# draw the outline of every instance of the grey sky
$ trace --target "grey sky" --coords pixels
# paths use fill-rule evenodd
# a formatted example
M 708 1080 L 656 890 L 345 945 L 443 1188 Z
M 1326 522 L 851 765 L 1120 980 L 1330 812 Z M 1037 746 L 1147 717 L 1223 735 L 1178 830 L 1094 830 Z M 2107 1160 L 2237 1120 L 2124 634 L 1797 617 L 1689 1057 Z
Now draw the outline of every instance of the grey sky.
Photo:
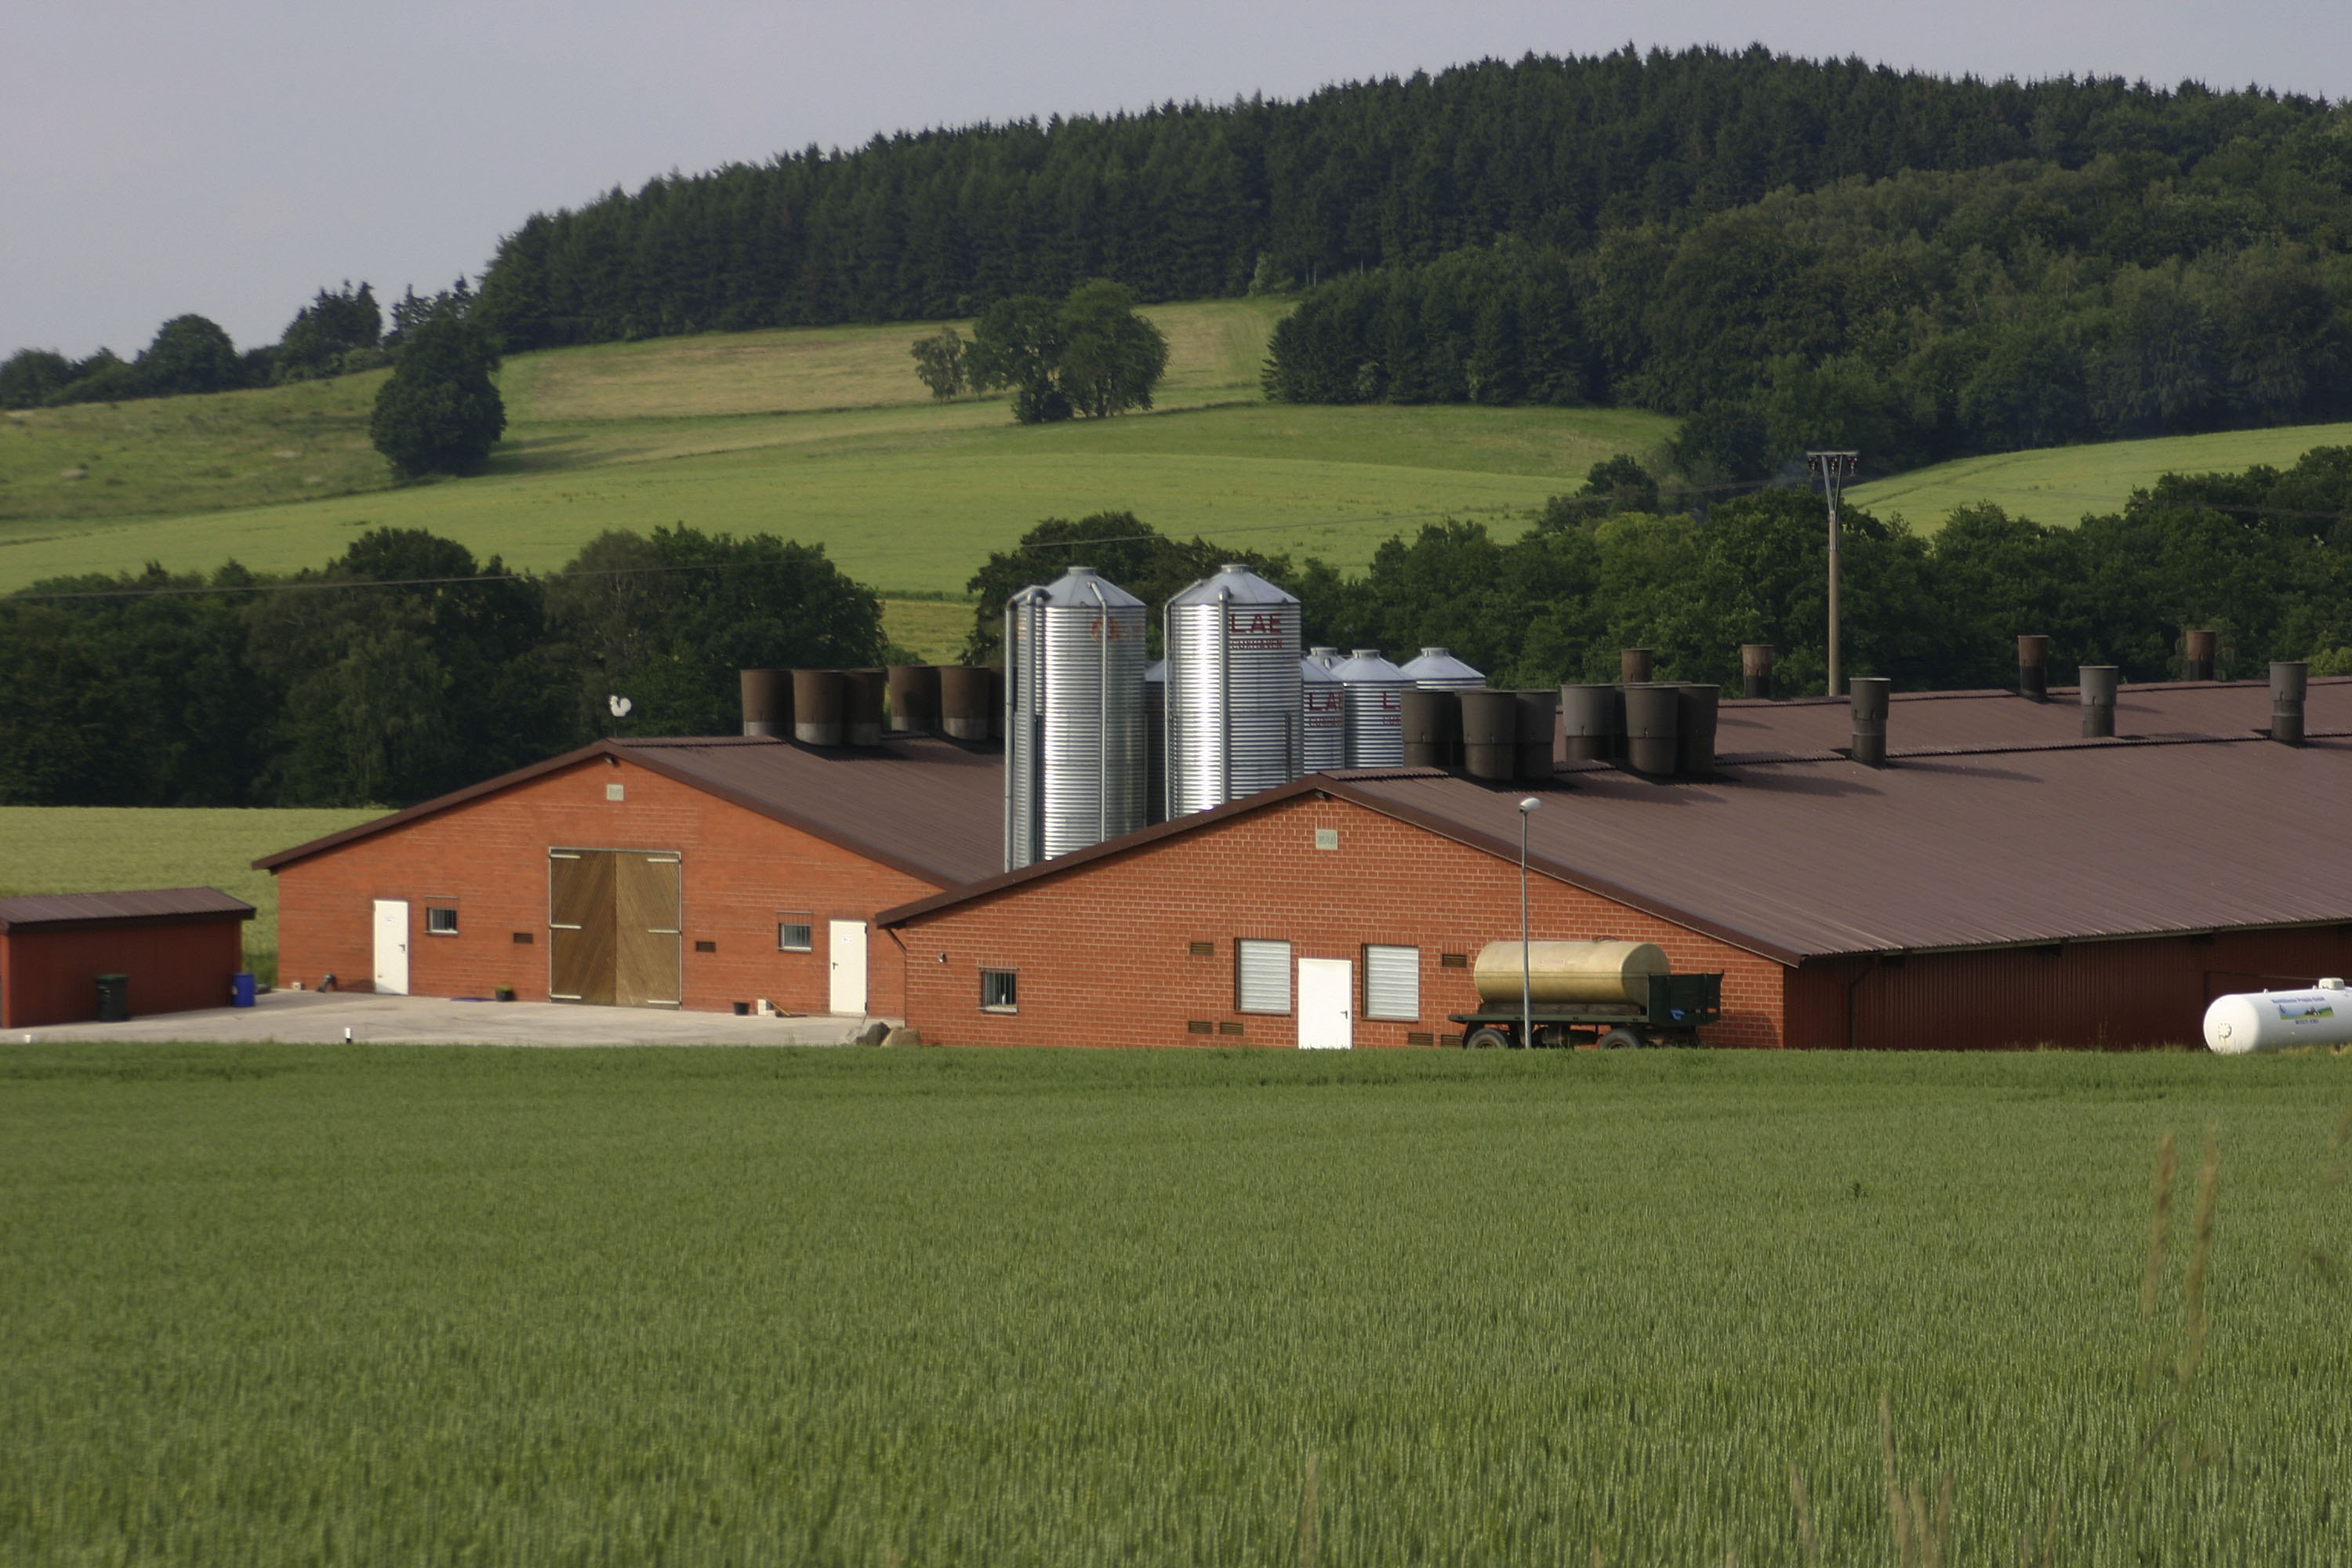
M 676 168 L 688 173 L 809 144 L 856 144 L 877 132 L 1259 92 L 1290 98 L 1328 82 L 1502 56 L 1714 42 L 1985 75 L 2108 74 L 2352 97 L 2352 5 L 2344 0 L 2051 4 L 2002 0 L 1931 6 L 1846 0 L 1655 0 L 1641 7 L 1476 0 L 1045 3 L 806 5 L 677 0 L 664 7 L 599 0 L 420 0 L 393 7 L 330 0 L 240 0 L 229 6 L 124 0 L 0 0 L 0 353 L 26 346 L 136 353 L 166 317 L 193 310 L 219 321 L 243 347 L 271 341 L 320 285 L 368 279 L 385 300 L 480 271 L 499 236 L 529 216 Z

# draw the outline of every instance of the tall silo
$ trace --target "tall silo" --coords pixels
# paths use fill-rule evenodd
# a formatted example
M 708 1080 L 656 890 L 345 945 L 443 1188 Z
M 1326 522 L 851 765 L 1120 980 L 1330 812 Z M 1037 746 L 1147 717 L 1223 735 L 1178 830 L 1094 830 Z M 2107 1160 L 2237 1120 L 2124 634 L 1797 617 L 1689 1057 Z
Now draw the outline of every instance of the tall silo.
M 1005 861 L 1008 870 L 1058 856 L 1146 826 L 1144 684 L 1146 634 L 1144 604 L 1086 566 L 1073 566 L 1053 584 L 1024 589 L 1008 600 L 1004 639 L 1006 683 L 1006 776 Z
M 1476 689 L 1486 688 L 1486 679 L 1484 674 L 1451 654 L 1446 647 L 1423 647 L 1419 657 L 1401 666 L 1402 672 L 1416 686 L 1424 689 Z
M 1207 809 L 1297 778 L 1302 771 L 1301 613 L 1298 599 L 1239 564 L 1228 564 L 1169 600 L 1165 622 L 1168 806 L 1171 817 Z
M 1399 766 L 1403 762 L 1402 697 L 1413 684 L 1399 667 L 1384 658 L 1377 649 L 1359 649 L 1332 671 L 1343 686 L 1346 742 L 1346 765 L 1350 768 Z
M 1303 720 L 1303 771 L 1310 773 L 1346 767 L 1346 731 L 1344 689 L 1328 666 L 1311 656 L 1300 660 Z

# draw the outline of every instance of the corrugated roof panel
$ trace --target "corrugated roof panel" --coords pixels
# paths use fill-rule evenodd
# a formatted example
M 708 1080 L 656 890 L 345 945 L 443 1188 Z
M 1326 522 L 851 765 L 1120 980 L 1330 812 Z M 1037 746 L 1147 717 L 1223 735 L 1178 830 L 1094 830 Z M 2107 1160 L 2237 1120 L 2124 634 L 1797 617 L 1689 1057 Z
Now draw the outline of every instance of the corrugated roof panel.
M 194 888 L 32 895 L 0 898 L 0 931 L 102 921 L 202 918 L 252 919 L 255 907 L 215 888 Z

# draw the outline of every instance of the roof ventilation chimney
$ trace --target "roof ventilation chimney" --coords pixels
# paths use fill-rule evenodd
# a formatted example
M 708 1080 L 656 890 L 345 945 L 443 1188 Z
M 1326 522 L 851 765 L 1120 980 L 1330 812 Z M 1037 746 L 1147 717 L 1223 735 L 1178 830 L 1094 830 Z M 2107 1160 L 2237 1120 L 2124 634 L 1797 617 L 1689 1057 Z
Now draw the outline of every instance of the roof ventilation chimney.
M 1680 689 L 1673 683 L 1635 683 L 1624 687 L 1628 762 L 1633 770 L 1648 777 L 1662 778 L 1673 775 L 1678 762 L 1678 717 Z
M 883 741 L 887 683 L 886 672 L 881 668 L 865 668 L 841 670 L 844 694 L 844 721 L 847 742 L 854 746 L 879 746 Z
M 1548 782 L 1555 775 L 1555 742 L 1559 728 L 1559 692 L 1555 688 L 1514 692 L 1516 702 L 1516 763 L 1517 777 L 1523 781 Z
M 2305 702 L 2307 675 L 2306 661 L 2272 661 L 2271 671 L 2272 720 L 2270 732 L 2271 739 L 2293 746 L 2303 746 L 2305 740 Z
M 939 727 L 941 686 L 940 670 L 930 665 L 902 665 L 887 667 L 887 688 L 889 705 L 888 729 L 893 733 L 910 734 L 930 732 Z
M 1442 768 L 1452 765 L 1462 727 L 1457 690 L 1450 689 L 1417 688 L 1403 689 L 1401 700 L 1403 766 Z
M 1654 651 L 1647 647 L 1630 647 L 1621 650 L 1621 683 L 1628 685 L 1650 682 L 1654 678 Z
M 793 689 L 793 733 L 798 742 L 810 746 L 831 747 L 841 745 L 844 738 L 844 689 L 841 671 L 827 669 L 796 669 L 792 672 Z
M 2189 681 L 2209 682 L 2215 679 L 2215 660 L 2218 634 L 2213 629 L 2186 629 L 2185 635 L 2184 679 Z
M 2045 635 L 2028 634 L 2018 637 L 2019 694 L 2034 700 L 2047 700 L 2047 663 L 2051 638 Z
M 1677 771 L 1685 775 L 1704 775 L 1714 772 L 1720 689 L 1713 684 L 1686 682 L 1678 684 L 1677 721 Z
M 2084 665 L 2080 668 L 2078 679 L 2082 707 L 2081 731 L 2084 738 L 2112 738 L 2115 733 L 2115 716 L 2118 681 L 2118 667 L 2111 665 Z
M 1508 690 L 1475 689 L 1458 693 L 1465 771 L 1471 778 L 1488 783 L 1508 782 L 1516 765 L 1518 708 L 1517 693 Z
M 940 729 L 950 739 L 972 742 L 984 742 L 990 736 L 993 685 L 989 668 L 982 666 L 948 666 L 940 670 Z
M 1622 695 L 1613 685 L 1564 684 L 1560 689 L 1565 760 L 1570 763 L 1606 761 L 1616 754 Z
M 791 671 L 765 668 L 740 670 L 742 735 L 762 737 L 789 737 L 793 729 L 793 688 Z
M 1856 677 L 1848 680 L 1853 734 L 1851 754 L 1853 761 L 1874 767 L 1884 767 L 1886 763 L 1886 725 L 1891 681 L 1889 678 Z
M 1768 644 L 1743 644 L 1740 648 L 1742 675 L 1742 698 L 1770 700 L 1773 696 L 1774 647 Z

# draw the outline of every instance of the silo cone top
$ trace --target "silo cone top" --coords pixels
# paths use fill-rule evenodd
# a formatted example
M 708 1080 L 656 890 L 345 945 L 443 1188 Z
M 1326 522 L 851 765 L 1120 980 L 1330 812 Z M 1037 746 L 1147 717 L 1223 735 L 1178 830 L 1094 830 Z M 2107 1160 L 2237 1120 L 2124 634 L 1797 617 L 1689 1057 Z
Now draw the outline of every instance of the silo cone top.
M 1384 658 L 1377 649 L 1358 649 L 1352 657 L 1339 664 L 1332 672 L 1343 683 L 1375 683 L 1411 684 L 1411 679 L 1399 667 Z
M 1435 687 L 1484 687 L 1486 679 L 1482 672 L 1454 657 L 1444 647 L 1423 647 L 1420 656 L 1401 667 L 1404 675 L 1418 684 Z
M 1327 666 L 1314 657 L 1303 657 L 1300 661 L 1302 681 L 1307 684 L 1322 683 L 1328 684 L 1338 683 L 1339 678 Z
M 1052 607 L 1091 608 L 1100 606 L 1116 608 L 1142 607 L 1143 601 L 1103 577 L 1094 567 L 1074 564 L 1053 583 L 1023 590 L 1013 597 L 1016 602 L 1043 603 Z
M 1263 578 L 1242 564 L 1227 563 L 1211 575 L 1193 584 L 1169 600 L 1171 607 L 1227 603 L 1261 605 L 1298 604 L 1297 597 Z

